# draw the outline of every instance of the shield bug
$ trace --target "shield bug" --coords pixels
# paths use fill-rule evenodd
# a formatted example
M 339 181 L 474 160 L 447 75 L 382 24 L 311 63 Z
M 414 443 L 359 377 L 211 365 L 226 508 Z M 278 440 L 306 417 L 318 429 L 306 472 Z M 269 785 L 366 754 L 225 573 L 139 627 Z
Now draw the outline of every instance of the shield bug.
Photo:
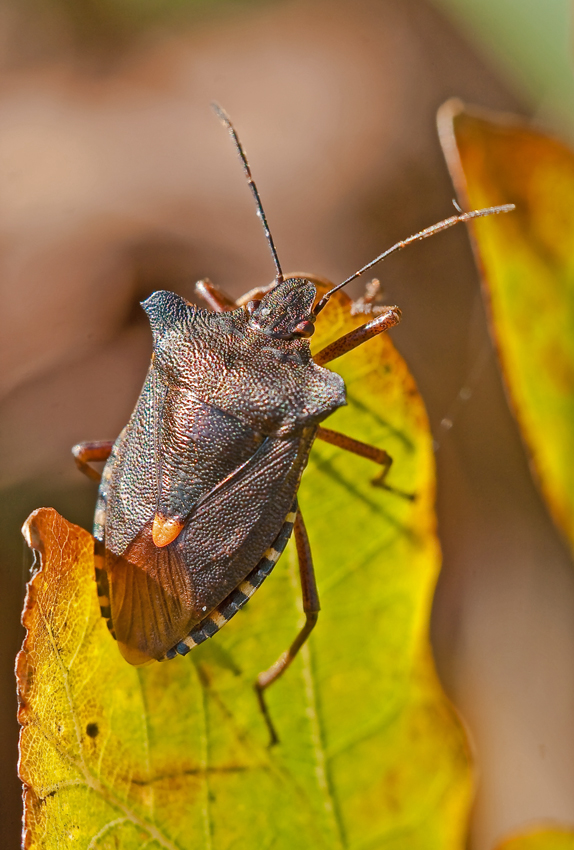
M 154 292 L 142 305 L 150 320 L 154 354 L 132 417 L 116 441 L 81 443 L 72 450 L 79 468 L 95 480 L 101 477 L 89 462 L 106 461 L 100 484 L 94 523 L 98 562 L 97 579 L 101 611 L 126 660 L 135 665 L 185 654 L 218 632 L 250 598 L 274 567 L 294 531 L 306 622 L 287 651 L 256 679 L 255 687 L 273 742 L 276 738 L 263 698 L 264 690 L 285 671 L 317 622 L 319 603 L 309 541 L 295 495 L 315 438 L 374 461 L 381 469 L 374 483 L 383 486 L 392 460 L 384 450 L 323 427 L 322 421 L 346 402 L 343 379 L 324 365 L 400 322 L 398 307 L 379 308 L 368 322 L 311 356 L 309 341 L 316 318 L 332 294 L 392 253 L 455 224 L 512 208 L 507 206 L 457 214 L 394 245 L 317 300 L 315 285 L 310 277 L 284 277 L 246 154 L 227 115 L 216 105 L 215 110 L 233 138 L 264 229 L 276 270 L 274 283 L 235 303 L 206 280 L 195 286 L 212 310 L 200 309 L 172 291 Z

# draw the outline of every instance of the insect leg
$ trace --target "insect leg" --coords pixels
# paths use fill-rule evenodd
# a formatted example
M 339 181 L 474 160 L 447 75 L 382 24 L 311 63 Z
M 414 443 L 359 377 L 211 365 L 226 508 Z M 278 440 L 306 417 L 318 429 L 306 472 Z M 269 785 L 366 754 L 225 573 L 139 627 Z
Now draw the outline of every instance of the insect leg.
M 215 312 L 224 312 L 231 311 L 237 308 L 237 305 L 233 299 L 217 287 L 207 278 L 198 281 L 195 285 L 195 291 L 197 295 L 201 296 L 211 309 Z
M 89 478 L 97 482 L 101 481 L 101 474 L 95 469 L 89 465 L 90 462 L 101 461 L 106 461 L 110 455 L 115 441 L 91 441 L 81 443 L 74 446 L 71 450 L 78 468 Z
M 362 457 L 373 461 L 382 467 L 381 472 L 371 480 L 371 484 L 385 489 L 411 501 L 415 498 L 414 494 L 406 493 L 384 483 L 393 461 L 391 456 L 384 450 L 347 436 L 336 431 L 319 426 L 316 436 L 319 439 Z
M 389 307 L 374 319 L 337 339 L 313 356 L 315 363 L 322 366 L 350 351 L 378 334 L 387 330 L 399 323 L 401 316 L 399 307 Z
M 247 306 L 248 303 L 254 300 L 261 300 L 275 285 L 274 281 L 272 284 L 261 287 L 257 287 L 249 291 L 238 297 L 237 302 L 237 306 Z
M 372 481 L 374 485 L 390 489 L 384 482 L 387 475 L 393 462 L 391 456 L 384 450 L 352 438 L 331 429 L 324 428 L 320 426 L 317 431 L 316 437 L 335 446 L 373 461 L 382 467 L 381 471 Z
M 294 534 L 297 552 L 302 593 L 303 609 L 306 617 L 306 621 L 288 650 L 284 652 L 270 668 L 259 674 L 254 685 L 260 706 L 270 733 L 270 745 L 276 744 L 278 740 L 277 734 L 270 717 L 263 692 L 285 672 L 309 636 L 317 621 L 320 608 L 318 593 L 314 571 L 310 546 L 302 515 L 298 507 L 294 527 Z

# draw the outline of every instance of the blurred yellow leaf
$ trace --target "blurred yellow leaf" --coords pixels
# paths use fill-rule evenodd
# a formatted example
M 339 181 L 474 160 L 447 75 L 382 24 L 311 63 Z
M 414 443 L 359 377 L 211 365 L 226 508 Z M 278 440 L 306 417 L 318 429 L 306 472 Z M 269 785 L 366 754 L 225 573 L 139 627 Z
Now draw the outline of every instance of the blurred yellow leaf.
M 252 601 L 213 639 L 184 657 L 138 670 L 125 663 L 99 614 L 93 572 L 91 536 L 46 508 L 35 512 L 24 527 L 29 544 L 41 553 L 42 568 L 30 582 L 24 620 L 28 632 L 18 663 L 22 731 L 20 773 L 26 787 L 26 848 L 174 848 L 196 850 L 203 848 L 298 848 L 420 848 L 426 850 L 463 850 L 472 783 L 465 735 L 436 679 L 428 639 L 429 614 L 440 554 L 435 534 L 433 453 L 425 411 L 411 376 L 387 337 L 382 336 L 333 363 L 346 379 L 350 406 L 337 412 L 327 424 L 389 450 L 395 458 L 389 483 L 417 497 L 414 502 L 369 484 L 378 468 L 325 443 L 316 445 L 299 496 L 313 546 L 322 605 L 318 627 L 290 671 L 269 692 L 269 705 L 281 742 L 271 750 L 252 687 L 254 679 L 289 643 L 302 619 L 294 552 L 292 546 Z M 340 294 L 322 314 L 314 350 L 366 320 L 350 316 L 348 297 Z
M 482 220 L 473 226 L 479 260 L 482 265 L 494 334 L 509 394 L 543 492 L 555 520 L 574 548 L 574 153 L 560 143 L 507 116 L 495 117 L 463 110 L 461 104 L 451 101 L 439 112 L 439 128 L 445 153 L 456 188 L 465 204 L 472 208 L 510 202 L 516 203 L 517 211 L 505 216 Z
M 521 833 L 505 840 L 496 846 L 495 850 L 574 850 L 574 832 L 554 826 L 547 826 L 534 828 L 526 832 Z

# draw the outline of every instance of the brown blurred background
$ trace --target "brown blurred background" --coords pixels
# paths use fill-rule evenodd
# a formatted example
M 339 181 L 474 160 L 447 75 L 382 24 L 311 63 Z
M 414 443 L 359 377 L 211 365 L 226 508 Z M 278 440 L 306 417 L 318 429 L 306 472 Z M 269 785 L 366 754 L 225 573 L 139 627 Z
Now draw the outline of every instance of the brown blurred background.
M 273 270 L 241 171 L 227 136 L 208 107 L 217 99 L 233 116 L 248 152 L 285 270 L 311 271 L 338 281 L 398 239 L 451 214 L 453 193 L 435 133 L 435 109 L 452 94 L 482 106 L 528 113 L 534 106 L 511 92 L 439 10 L 423 0 L 307 0 L 279 2 L 174 2 L 169 21 L 153 5 L 109 1 L 5 0 L 0 7 L 0 426 L 1 524 L 0 619 L 0 846 L 13 849 L 19 844 L 20 789 L 16 774 L 16 729 L 13 663 L 22 638 L 19 620 L 24 585 L 31 560 L 18 531 L 29 511 L 50 504 L 71 520 L 90 528 L 96 490 L 75 470 L 69 447 L 83 439 L 114 438 L 128 417 L 142 382 L 150 350 L 149 328 L 137 303 L 158 287 L 192 296 L 194 280 L 207 276 L 234 295 L 271 279 Z M 489 339 L 467 235 L 461 227 L 393 258 L 378 272 L 389 301 L 403 308 L 403 323 L 392 336 L 411 366 L 427 404 L 437 444 L 439 518 L 445 561 L 434 606 L 433 637 L 437 662 L 445 687 L 468 722 L 477 751 L 479 786 L 469 845 L 475 850 L 486 850 L 508 831 L 540 818 L 574 822 L 574 573 L 530 477 L 517 430 L 508 410 Z

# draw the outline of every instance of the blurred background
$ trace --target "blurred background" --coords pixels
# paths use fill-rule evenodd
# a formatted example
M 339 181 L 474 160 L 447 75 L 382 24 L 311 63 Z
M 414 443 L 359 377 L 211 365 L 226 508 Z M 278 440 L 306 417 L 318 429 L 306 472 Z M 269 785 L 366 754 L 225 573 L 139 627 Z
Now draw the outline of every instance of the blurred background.
M 150 332 L 138 302 L 159 287 L 192 297 L 194 280 L 208 276 L 233 296 L 272 279 L 273 270 L 237 157 L 208 104 L 216 99 L 229 111 L 245 143 L 285 270 L 313 272 L 339 281 L 390 244 L 452 213 L 453 193 L 435 131 L 436 108 L 451 95 L 481 106 L 520 113 L 568 140 L 574 136 L 569 0 L 233 0 L 170 0 L 116 0 L 2 0 L 0 7 L 0 533 L 0 845 L 10 849 L 19 846 L 20 814 L 13 664 L 22 639 L 19 617 L 30 560 L 18 530 L 29 512 L 40 505 L 54 506 L 70 520 L 90 529 L 96 489 L 73 465 L 69 447 L 80 440 L 115 438 L 128 417 L 142 383 L 150 352 Z M 515 423 L 510 416 L 490 342 L 467 234 L 459 227 L 393 258 L 378 270 L 388 303 L 401 305 L 404 323 L 392 334 L 426 400 L 437 447 L 439 520 L 445 560 L 433 611 L 433 644 L 444 687 L 467 720 L 476 751 L 479 781 L 469 847 L 485 850 L 507 832 L 539 819 L 574 823 L 574 576 L 566 549 L 551 524 L 530 475 Z

